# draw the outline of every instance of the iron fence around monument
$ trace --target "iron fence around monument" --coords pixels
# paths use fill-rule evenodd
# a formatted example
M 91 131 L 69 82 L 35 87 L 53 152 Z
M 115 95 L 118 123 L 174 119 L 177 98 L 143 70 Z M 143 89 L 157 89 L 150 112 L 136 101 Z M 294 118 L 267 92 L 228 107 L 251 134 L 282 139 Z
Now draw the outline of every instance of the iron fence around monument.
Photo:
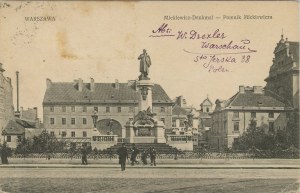
M 157 152 L 156 159 L 178 159 L 182 160 L 187 159 L 270 159 L 274 158 L 279 159 L 300 159 L 300 154 L 299 150 L 291 152 L 292 151 L 268 151 L 258 150 L 254 152 L 249 151 L 247 152 L 206 152 L 178 151 L 174 151 L 166 153 L 161 153 Z M 22 154 L 12 153 L 10 158 L 17 158 L 24 159 L 28 158 L 33 159 L 38 159 L 42 158 L 47 159 L 81 159 L 82 156 L 81 151 L 71 152 L 51 153 L 30 153 Z M 118 159 L 118 155 L 114 152 L 108 151 L 91 151 L 88 155 L 88 159 Z M 141 154 L 137 155 L 137 159 L 141 159 Z M 129 156 L 130 159 L 130 153 Z

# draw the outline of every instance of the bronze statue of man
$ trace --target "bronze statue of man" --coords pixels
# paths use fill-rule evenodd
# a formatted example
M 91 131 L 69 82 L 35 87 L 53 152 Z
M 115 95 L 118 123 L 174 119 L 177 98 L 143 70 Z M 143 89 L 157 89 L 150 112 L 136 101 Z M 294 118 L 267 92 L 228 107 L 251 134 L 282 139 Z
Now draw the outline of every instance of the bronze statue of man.
M 147 54 L 145 49 L 144 48 L 143 52 L 138 58 L 140 61 L 140 69 L 141 75 L 139 76 L 139 80 L 149 80 L 148 76 L 149 72 L 149 68 L 151 64 L 151 61 L 149 55 Z

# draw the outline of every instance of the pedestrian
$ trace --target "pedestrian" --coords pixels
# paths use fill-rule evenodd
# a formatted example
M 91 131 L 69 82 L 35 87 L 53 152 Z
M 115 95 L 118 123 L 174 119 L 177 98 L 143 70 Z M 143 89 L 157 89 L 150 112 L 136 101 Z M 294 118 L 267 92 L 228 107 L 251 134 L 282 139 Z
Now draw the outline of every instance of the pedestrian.
M 141 158 L 144 165 L 147 165 L 147 152 L 144 150 L 142 153 Z
M 139 151 L 135 146 L 135 144 L 132 144 L 131 155 L 131 159 L 130 157 L 132 167 L 135 163 L 139 163 L 138 162 L 136 159 L 136 158 L 139 153 Z
M 82 150 L 82 165 L 88 165 L 87 160 L 87 151 L 85 147 L 83 147 Z
M 1 151 L 0 152 L 1 156 L 1 160 L 2 164 L 8 164 L 8 157 L 7 159 L 8 155 L 8 149 L 6 143 L 7 142 L 4 142 L 2 148 L 0 149 Z
M 152 147 L 150 147 L 150 153 L 151 167 L 152 165 L 156 166 L 156 150 Z
M 127 149 L 125 145 L 125 143 L 123 143 L 122 146 L 123 147 L 120 147 L 117 151 L 118 156 L 119 154 L 119 163 L 121 166 L 121 171 L 125 171 L 126 163 L 127 158 L 128 160 L 128 154 Z

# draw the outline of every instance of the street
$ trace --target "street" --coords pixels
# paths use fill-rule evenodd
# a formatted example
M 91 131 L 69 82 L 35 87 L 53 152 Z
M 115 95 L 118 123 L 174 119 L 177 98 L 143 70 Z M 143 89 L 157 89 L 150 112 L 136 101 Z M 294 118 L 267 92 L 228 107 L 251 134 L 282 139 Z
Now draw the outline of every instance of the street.
M 119 168 L 0 168 L 0 192 L 89 192 L 193 192 L 216 193 L 234 192 L 257 193 L 276 193 L 280 192 L 285 193 L 290 193 L 299 192 L 299 183 L 300 169 L 190 169 L 184 168 L 172 169 L 150 168 L 130 168 L 130 165 L 125 172 L 121 172 Z

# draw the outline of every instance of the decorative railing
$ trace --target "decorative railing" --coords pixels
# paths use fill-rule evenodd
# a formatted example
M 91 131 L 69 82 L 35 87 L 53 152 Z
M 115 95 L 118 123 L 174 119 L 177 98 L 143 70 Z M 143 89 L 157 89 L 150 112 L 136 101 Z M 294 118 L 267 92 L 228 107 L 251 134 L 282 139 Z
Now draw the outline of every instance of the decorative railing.
M 190 135 L 168 135 L 167 137 L 167 141 L 170 142 L 187 142 L 192 141 L 192 136 Z
M 103 135 L 99 136 L 92 136 L 92 142 L 117 142 L 118 138 L 117 135 Z
M 118 143 L 123 143 L 127 140 L 124 138 L 118 138 L 117 142 L 118 140 Z

